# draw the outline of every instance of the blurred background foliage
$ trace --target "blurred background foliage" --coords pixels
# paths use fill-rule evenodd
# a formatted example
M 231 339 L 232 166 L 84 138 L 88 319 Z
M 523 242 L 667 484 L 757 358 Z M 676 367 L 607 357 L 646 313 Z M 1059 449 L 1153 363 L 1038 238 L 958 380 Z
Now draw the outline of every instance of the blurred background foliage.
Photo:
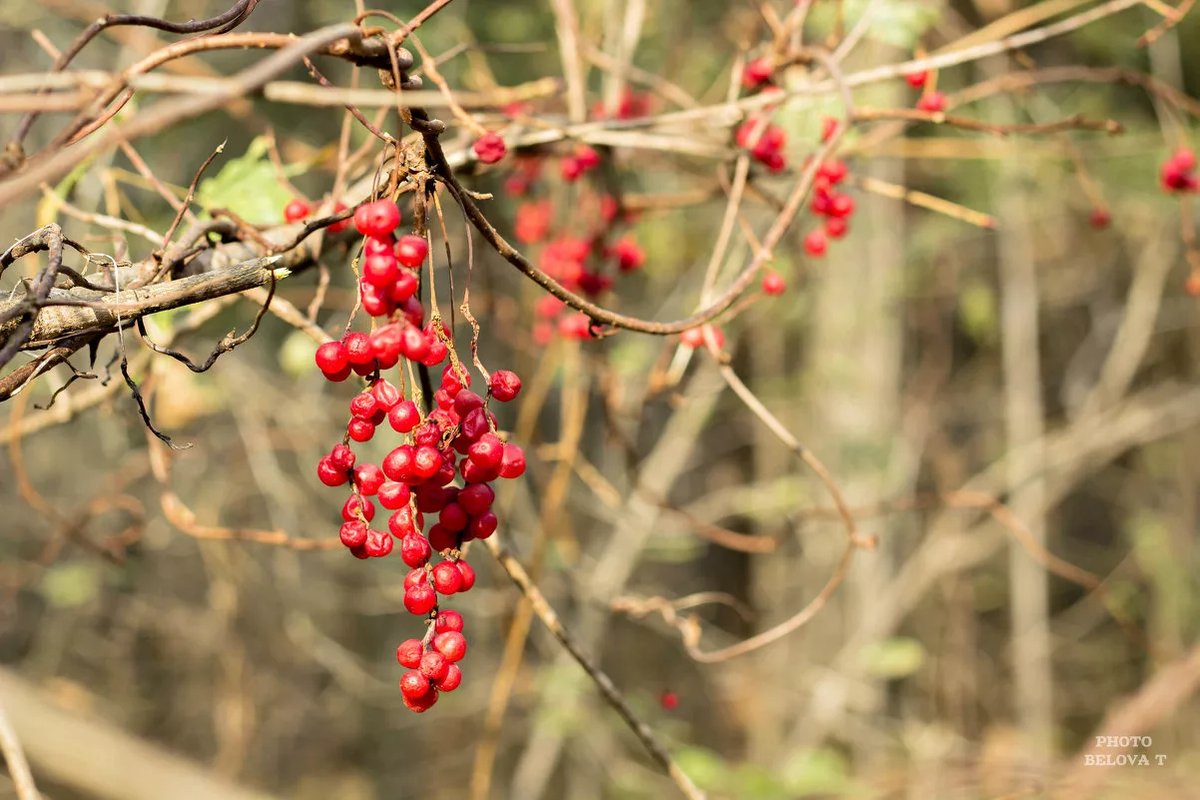
M 523 560 L 544 536 L 543 590 L 628 697 L 713 798 L 1032 796 L 1070 767 L 1108 711 L 1196 641 L 1200 454 L 1197 301 L 1187 296 L 1178 204 L 1157 188 L 1157 164 L 1191 132 L 1185 119 L 1132 86 L 1076 81 L 999 94 L 959 110 L 982 119 L 1045 122 L 1074 114 L 1117 119 L 1127 131 L 1004 138 L 922 124 L 880 143 L 864 128 L 846 139 L 852 170 L 997 216 L 996 232 L 859 190 L 852 234 L 821 261 L 803 256 L 804 223 L 774 253 L 789 292 L 757 302 L 725 327 L 734 369 L 830 468 L 855 506 L 895 502 L 890 512 L 861 519 L 882 546 L 857 558 L 847 583 L 811 625 L 755 653 L 717 665 L 695 664 L 661 621 L 610 614 L 597 586 L 644 597 L 723 591 L 753 612 L 747 621 L 723 605 L 700 609 L 707 649 L 729 644 L 788 618 L 813 597 L 833 570 L 842 538 L 821 488 L 695 358 L 679 387 L 650 392 L 679 342 L 624 333 L 599 342 L 535 345 L 530 334 L 537 289 L 492 254 L 478 256 L 471 289 L 485 364 L 525 375 L 533 411 L 503 409 L 501 423 L 525 436 L 531 472 L 504 495 L 501 534 Z M 124 390 L 73 416 L 73 397 L 100 383 L 83 380 L 41 412 L 66 375 L 56 373 L 0 410 L 8 454 L 24 465 L 0 476 L 0 662 L 75 708 L 203 763 L 215 773 L 283 798 L 468 798 L 490 697 L 518 597 L 502 571 L 478 552 L 479 587 L 459 602 L 472 638 L 463 687 L 421 718 L 400 705 L 393 648 L 417 629 L 402 609 L 397 562 L 357 562 L 343 553 L 190 539 L 164 520 L 139 417 Z M 312 365 L 312 341 L 269 315 L 252 341 L 200 376 L 165 358 L 152 361 L 156 424 L 190 449 L 175 455 L 172 487 L 206 524 L 285 531 L 298 540 L 334 537 L 340 500 L 316 482 L 315 459 L 340 437 L 348 387 L 326 385 Z M 491 797 L 644 798 L 672 792 L 583 676 L 535 623 L 498 738 Z M 263 136 L 273 130 L 292 181 L 312 198 L 329 191 L 342 113 L 257 101 L 136 144 L 162 181 L 184 188 L 205 156 L 226 142 L 196 200 L 274 224 L 289 196 L 266 159 Z M 646 318 L 678 318 L 692 308 L 724 206 L 712 162 L 680 154 L 616 150 L 625 193 L 715 192 L 702 205 L 647 211 L 630 229 L 649 253 L 646 269 L 621 281 L 610 305 Z M 549 2 L 456 0 L 420 33 L 430 52 L 479 43 L 441 68 L 453 87 L 482 90 L 562 74 Z M 1138 69 L 1192 95 L 1200 93 L 1200 18 L 1193 14 L 1148 50 L 1133 44 L 1159 17 L 1139 7 L 1028 51 L 943 71 L 938 86 L 950 92 L 1034 64 Z M 711 104 L 724 98 L 734 58 L 763 35 L 751 2 L 650 2 L 634 64 Z M 1000 0 L 954 3 L 846 0 L 848 25 L 870 6 L 875 22 L 846 69 L 904 60 L 916 46 L 934 49 L 1020 6 Z M 24 72 L 51 64 L 29 35 L 38 29 L 59 46 L 106 9 L 185 18 L 217 13 L 224 2 L 0 2 L 0 72 Z M 1014 486 L 1003 475 L 1012 437 L 1005 302 L 1033 309 L 1035 385 L 1046 458 Z M 1194 797 L 1200 776 L 1197 702 L 1188 700 L 1149 731 L 1168 764 L 1111 778 L 1111 796 Z M 988 514 L 918 500 L 966 487 L 1016 497 L 1052 553 L 1105 579 L 1105 598 L 1046 571 Z M 122 214 L 161 232 L 173 215 L 120 153 L 98 157 L 57 189 L 80 209 L 105 208 L 104 172 L 116 177 Z M 1050 730 L 1039 730 L 1013 666 L 1024 650 L 1013 607 L 1025 593 L 1042 591 L 1050 662 L 1033 680 Z M 242 30 L 303 31 L 354 16 L 352 2 L 263 0 Z M 1098 407 L 1086 403 L 1119 334 L 1131 323 L 1150 329 L 1126 386 Z M 581 401 L 587 404 L 577 461 L 561 510 L 542 525 L 564 420 Z M 9 242 L 52 215 L 90 248 L 108 247 L 106 234 L 32 202 L 0 209 L 0 235 Z M 106 69 L 130 64 L 161 41 L 153 32 L 130 30 L 95 40 L 76 65 Z M 795 103 L 777 114 L 798 164 L 836 102 Z M 320 323 L 333 332 L 347 319 L 354 283 L 341 252 L 325 257 L 334 279 Z M 776 540 L 767 555 L 726 551 L 696 534 L 696 521 Z M 615 0 L 576 0 L 585 37 L 600 42 L 628 4 Z M 198 354 L 255 311 L 234 302 L 182 342 Z M 510 231 L 515 204 L 501 194 L 502 171 L 475 180 L 499 229 Z M 1110 229 L 1093 230 L 1072 147 L 1113 214 Z M 911 106 L 913 92 L 899 80 L 855 92 L 861 106 Z M 260 53 L 220 52 L 201 59 L 215 75 L 255 63 Z M 566 228 L 586 224 L 568 190 L 553 185 L 548 194 Z M 317 284 L 312 271 L 282 283 L 279 294 L 303 309 Z M 817 40 L 834 26 L 834 4 L 819 0 L 808 28 Z M 1034 292 L 1012 290 L 1009 258 L 1035 267 Z M 760 198 L 746 202 L 745 218 L 759 231 L 774 217 Z M 182 309 L 149 321 L 162 338 L 189 317 Z M 40 415 L 54 423 L 14 441 L 13 428 Z M 785 197 L 787 177 L 760 179 L 763 197 Z M 448 217 L 456 258 L 465 262 L 461 222 Z M 634 490 L 649 481 L 682 516 Z M 50 781 L 41 788 L 58 799 L 89 795 Z M 332 82 L 349 84 L 345 65 L 321 62 Z M 589 103 L 600 99 L 604 75 L 591 69 Z M 408 18 L 420 3 L 390 2 L 386 9 Z M 696 135 L 726 142 L 727 132 L 697 125 Z M 144 258 L 152 246 L 132 238 L 130 258 Z M 750 247 L 737 239 L 731 260 L 745 264 Z M 34 128 L 34 143 L 53 131 L 52 116 Z M 561 119 L 558 97 L 535 113 Z M 1109 612 L 1146 634 L 1140 643 Z M 100 373 L 117 341 L 101 348 Z

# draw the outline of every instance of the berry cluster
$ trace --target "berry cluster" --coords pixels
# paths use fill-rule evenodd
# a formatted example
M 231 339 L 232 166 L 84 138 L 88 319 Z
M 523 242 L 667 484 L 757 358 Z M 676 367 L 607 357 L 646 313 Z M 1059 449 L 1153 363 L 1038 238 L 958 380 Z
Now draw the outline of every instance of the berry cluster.
M 947 99 L 945 94 L 927 85 L 931 74 L 929 70 L 915 70 L 905 74 L 905 79 L 908 84 L 915 89 L 924 90 L 916 103 L 917 110 L 934 113 L 945 111 L 947 104 Z
M 505 192 L 512 198 L 526 198 L 516 207 L 514 233 L 517 241 L 536 250 L 533 254 L 540 269 L 570 290 L 595 298 L 612 289 L 617 275 L 633 273 L 642 268 L 647 260 L 644 251 L 632 236 L 623 234 L 610 241 L 619 222 L 631 222 L 636 218 L 630 212 L 622 212 L 613 195 L 598 193 L 585 186 L 577 190 L 579 201 L 575 206 L 581 220 L 597 220 L 581 235 L 572 233 L 570 224 L 556 221 L 554 206 L 549 199 L 530 197 L 541 188 L 545 156 L 525 156 L 517 159 L 514 171 L 505 181 Z M 584 339 L 590 337 L 588 316 L 570 312 L 564 302 L 546 293 L 536 303 L 533 337 L 536 344 L 544 347 L 556 334 L 566 338 Z M 564 183 L 573 184 L 600 165 L 600 155 L 591 147 L 581 145 L 561 159 L 559 176 Z
M 813 215 L 824 220 L 823 227 L 812 231 L 805 238 L 804 245 L 806 253 L 813 257 L 821 257 L 827 252 L 829 239 L 839 239 L 845 236 L 848 230 L 848 223 L 856 208 L 854 200 L 849 194 L 837 191 L 837 186 L 843 182 L 849 171 L 844 162 L 832 160 L 823 163 L 819 166 L 814 183 L 810 210 Z
M 284 209 L 284 218 L 287 223 L 293 223 L 301 221 L 309 217 L 313 210 L 310 203 L 302 199 L 296 198 L 289 202 Z M 333 234 L 337 234 L 347 230 L 351 222 L 347 219 L 336 222 L 328 226 L 328 231 Z M 332 213 L 337 214 L 344 211 L 348 208 L 341 202 L 336 202 Z
M 1197 159 L 1195 152 L 1191 148 L 1181 147 L 1174 152 L 1162 165 L 1160 171 L 1160 179 L 1163 190 L 1169 192 L 1195 192 L 1200 191 L 1200 176 L 1196 175 Z
M 522 383 L 515 373 L 503 370 L 490 374 L 485 398 L 470 389 L 471 378 L 448 346 L 449 331 L 437 321 L 422 328 L 424 310 L 416 298 L 417 269 L 429 254 L 426 239 L 416 235 L 394 236 L 401 214 L 393 201 L 381 200 L 359 206 L 353 218 L 358 231 L 366 236 L 360 294 L 363 308 L 374 317 L 388 319 L 370 334 L 354 332 L 317 348 L 315 363 L 329 381 L 345 381 L 352 372 L 366 378 L 369 387 L 350 400 L 346 438 L 318 461 L 317 478 L 330 487 L 352 484 L 352 492 L 342 507 L 341 542 L 359 559 L 390 556 L 398 539 L 401 558 L 410 569 L 405 579 L 404 607 L 414 615 L 427 617 L 429 628 L 425 638 L 406 641 L 397 651 L 398 662 L 411 670 L 399 682 L 407 707 L 422 712 L 436 703 L 439 692 L 454 690 L 462 680 L 458 663 L 467 649 L 459 613 L 438 609 L 438 597 L 468 591 L 475 584 L 475 573 L 462 557 L 463 543 L 490 537 L 497 528 L 492 481 L 521 477 L 526 467 L 524 452 L 497 432 L 497 420 L 487 407 L 489 400 L 509 402 L 518 396 Z M 447 359 L 452 358 L 443 368 L 432 411 L 423 416 L 417 402 L 380 374 L 406 360 L 431 368 Z M 359 464 L 349 442 L 370 442 L 385 422 L 403 440 L 379 462 Z M 377 505 L 391 513 L 385 530 L 371 529 Z M 426 531 L 425 515 L 439 515 Z M 435 550 L 443 559 L 435 565 L 430 562 Z
M 735 134 L 735 141 L 738 147 L 749 149 L 753 157 L 774 173 L 782 172 L 786 167 L 786 160 L 782 151 L 786 143 L 785 133 L 779 127 L 761 117 L 751 117 L 739 127 Z

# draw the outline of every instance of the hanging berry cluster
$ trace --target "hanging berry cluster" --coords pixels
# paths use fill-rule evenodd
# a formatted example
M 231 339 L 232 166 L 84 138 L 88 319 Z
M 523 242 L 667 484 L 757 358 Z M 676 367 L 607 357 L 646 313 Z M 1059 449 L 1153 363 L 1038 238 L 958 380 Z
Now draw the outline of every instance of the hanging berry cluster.
M 341 541 L 357 559 L 387 557 L 399 541 L 400 558 L 409 569 L 404 581 L 404 608 L 428 620 L 424 638 L 406 640 L 397 650 L 397 661 L 408 669 L 399 682 L 406 707 L 421 713 L 434 705 L 440 693 L 455 690 L 463 678 L 458 663 L 466 652 L 462 617 L 456 612 L 439 608 L 439 599 L 472 589 L 476 573 L 463 558 L 462 546 L 471 540 L 489 538 L 497 528 L 492 482 L 520 477 L 526 468 L 524 452 L 498 433 L 496 417 L 487 409 L 488 401 L 509 402 L 517 397 L 522 383 L 515 373 L 502 370 L 490 374 L 485 398 L 470 389 L 471 377 L 451 349 L 448 329 L 436 319 L 423 327 L 425 309 L 417 299 L 420 267 L 429 253 L 426 239 L 416 235 L 393 236 L 402 216 L 392 200 L 378 200 L 358 207 L 353 219 L 358 231 L 366 236 L 359 289 L 363 309 L 382 323 L 372 333 L 350 332 L 340 341 L 324 343 L 316 350 L 316 364 L 329 381 L 340 382 L 355 374 L 366 378 L 367 388 L 350 400 L 346 439 L 318 461 L 317 474 L 323 484 L 334 487 L 350 484 L 352 491 L 342 507 Z M 436 367 L 448 358 L 430 412 L 422 415 L 416 394 L 410 398 L 382 373 L 398 366 Z M 402 440 L 378 464 L 358 462 L 350 442 L 368 443 L 385 424 Z M 378 505 L 390 513 L 385 529 L 372 527 Z M 425 514 L 438 517 L 426 530 Z M 435 566 L 431 560 L 435 552 L 442 558 Z

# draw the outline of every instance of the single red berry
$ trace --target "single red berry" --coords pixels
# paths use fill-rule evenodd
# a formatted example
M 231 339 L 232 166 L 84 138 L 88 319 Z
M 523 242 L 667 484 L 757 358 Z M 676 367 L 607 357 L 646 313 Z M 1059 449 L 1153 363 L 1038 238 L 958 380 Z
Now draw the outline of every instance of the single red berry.
M 668 711 L 674 710 L 678 706 L 679 700 L 677 694 L 664 689 L 659 698 L 661 706 Z
M 454 564 L 448 561 L 443 561 L 433 568 L 432 577 L 433 586 L 437 593 L 444 595 L 453 595 L 462 588 L 462 576 Z
M 382 468 L 385 474 L 390 480 L 411 483 L 414 476 L 412 469 L 414 449 L 411 445 L 405 444 L 394 449 L 385 457 L 382 463 Z
M 423 480 L 431 478 L 441 467 L 443 458 L 437 448 L 429 445 L 422 445 L 414 450 L 413 461 L 413 471 L 417 477 Z
M 771 80 L 774 70 L 774 66 L 769 58 L 758 58 L 746 63 L 742 76 L 743 87 L 748 90 L 754 90 Z
M 777 272 L 769 272 L 762 278 L 762 289 L 765 294 L 771 296 L 777 296 L 783 294 L 786 289 L 786 284 L 783 278 Z
M 403 582 L 403 587 L 406 592 L 413 587 L 427 584 L 427 573 L 423 566 L 416 568 L 412 568 L 406 575 Z
M 351 400 L 349 408 L 352 416 L 364 419 L 372 419 L 378 409 L 378 404 L 373 394 L 369 391 L 363 391 L 357 395 Z
M 329 456 L 324 456 L 318 461 L 317 470 L 318 479 L 325 485 L 330 487 L 334 487 L 345 484 L 348 480 L 347 470 L 337 467 Z
M 825 221 L 825 232 L 831 238 L 840 239 L 845 235 L 848 229 L 848 224 L 845 218 L 831 217 Z
M 374 355 L 369 336 L 361 332 L 350 332 L 344 339 L 344 343 L 348 361 L 352 366 L 359 365 L 371 365 L 374 361 Z
M 484 513 L 491 507 L 495 497 L 495 491 L 486 483 L 476 483 L 467 486 L 459 492 L 457 503 L 470 515 L 477 516 Z M 501 464 L 502 470 L 506 458 L 511 459 L 508 461 L 511 470 L 517 456 L 514 454 L 520 449 L 513 445 L 505 445 L 503 448 Z M 524 456 L 520 453 L 521 472 L 524 472 Z M 509 446 L 514 448 L 513 455 L 508 452 Z
M 430 650 L 423 655 L 420 662 L 419 668 L 420 674 L 433 683 L 442 680 L 447 674 L 450 664 L 440 652 Z
M 389 529 L 394 535 L 402 538 L 411 535 L 419 535 L 424 522 L 423 515 L 418 511 L 414 512 L 410 505 L 396 511 L 390 516 L 388 525 Z
M 459 612 L 451 610 L 444 610 L 439 612 L 435 625 L 437 634 L 449 631 L 461 632 L 463 629 L 464 620 Z
M 473 518 L 468 526 L 468 532 L 472 538 L 481 539 L 486 539 L 494 533 L 498 526 L 498 519 L 496 514 L 490 510 L 485 512 L 477 517 Z
M 393 429 L 400 433 L 409 433 L 420 423 L 420 414 L 414 402 L 410 400 L 403 400 L 389 411 L 388 420 Z
M 418 616 L 424 616 L 434 609 L 437 602 L 435 590 L 427 585 L 418 585 L 410 588 L 405 592 L 404 601 L 405 608 L 412 614 Z
M 317 348 L 315 359 L 317 367 L 326 375 L 338 373 L 348 366 L 348 354 L 345 346 L 342 342 L 333 341 L 324 343 Z
M 434 524 L 430 529 L 428 533 L 428 540 L 432 549 L 440 553 L 449 550 L 457 548 L 459 543 L 459 539 L 458 534 L 448 531 L 439 524 Z
M 613 246 L 613 252 L 617 259 L 620 272 L 631 272 L 639 269 L 644 265 L 646 258 L 644 251 L 631 237 L 623 237 Z
M 460 560 L 454 565 L 460 574 L 461 578 L 461 583 L 459 592 L 466 592 L 473 588 L 476 578 L 475 570 L 465 561 Z
M 506 144 L 499 134 L 488 132 L 473 143 L 473 151 L 481 162 L 488 164 L 496 163 L 504 157 L 507 151 Z
M 367 536 L 364 546 L 367 552 L 370 557 L 379 558 L 384 557 L 390 554 L 394 547 L 394 540 L 390 533 L 385 531 L 369 530 Z
M 413 698 L 406 695 L 401 695 L 405 706 L 416 713 L 423 713 L 436 704 L 439 696 L 439 691 L 431 687 L 425 694 L 417 698 Z
M 415 533 L 411 533 L 401 538 L 401 558 L 406 565 L 414 569 L 422 566 L 429 560 L 431 553 L 430 545 L 424 537 Z
M 410 234 L 403 236 L 398 240 L 394 250 L 395 256 L 399 263 L 408 268 L 417 268 L 423 264 L 428 254 L 429 249 L 427 240 L 420 236 Z
M 417 669 L 420 665 L 424 650 L 421 640 L 417 639 L 408 639 L 400 644 L 397 649 L 397 660 L 400 665 L 412 669 Z
M 508 479 L 515 479 L 524 474 L 526 467 L 526 459 L 523 450 L 515 444 L 509 443 L 504 445 L 504 450 L 499 471 L 500 477 Z
M 349 548 L 356 548 L 363 547 L 368 537 L 368 527 L 366 523 L 359 520 L 348 521 L 343 523 L 339 531 L 339 538 L 342 544 Z
M 457 502 L 443 504 L 439 514 L 439 525 L 448 532 L 457 534 L 465 529 L 470 520 L 469 516 Z
M 464 636 L 459 632 L 449 631 L 435 635 L 433 642 L 433 647 L 451 662 L 459 662 L 465 655 L 467 643 Z
M 1109 211 L 1102 207 L 1097 207 L 1092 210 L 1089 217 L 1089 222 L 1092 228 L 1098 230 L 1102 230 L 1108 227 L 1111 223 L 1111 215 Z
M 398 388 L 386 379 L 380 379 L 371 387 L 371 391 L 375 398 L 379 408 L 385 411 L 389 411 L 399 403 L 402 399 Z M 378 360 L 378 353 L 376 350 L 376 357 Z
M 355 210 L 354 221 L 357 231 L 364 235 L 374 237 L 383 237 L 391 234 L 399 224 L 401 220 L 400 212 L 395 202 L 389 199 L 383 198 L 371 202 L 362 204 Z
M 330 234 L 338 234 L 348 229 L 351 224 L 351 218 L 348 218 L 340 220 L 328 226 L 328 230 Z M 332 214 L 336 215 L 346 211 L 348 206 L 341 202 L 337 202 L 333 210 Z
M 294 199 L 285 206 L 284 213 L 285 222 L 293 223 L 308 217 L 311 212 L 311 207 L 309 203 L 300 199 Z
M 508 370 L 499 370 L 490 375 L 489 386 L 492 397 L 501 402 L 508 402 L 516 398 L 522 387 L 522 381 L 516 373 Z
M 1191 148 L 1185 147 L 1180 147 L 1172 154 L 1171 161 L 1177 169 L 1183 172 L 1191 172 L 1197 167 L 1197 158 L 1195 153 Z
M 854 213 L 855 205 L 853 198 L 845 194 L 836 194 L 830 196 L 830 205 L 829 212 L 831 216 L 845 218 L 850 216 Z
M 359 496 L 351 494 L 343 506 L 341 513 L 343 521 L 350 522 L 360 518 L 358 512 L 361 508 L 361 517 L 368 523 L 374 519 L 375 513 L 375 506 L 369 499 L 363 498 L 360 500 Z
M 825 117 L 822 124 L 821 142 L 826 143 L 831 140 L 838 127 L 839 122 L 835 117 Z
M 436 690 L 443 692 L 450 692 L 457 688 L 461 684 L 462 678 L 462 674 L 460 668 L 455 664 L 449 664 L 446 675 L 440 680 L 435 683 Z
M 404 674 L 400 680 L 400 689 L 404 696 L 408 698 L 418 698 L 424 696 L 430 689 L 430 684 L 428 679 L 423 676 L 420 672 L 414 670 Z
M 354 467 L 356 461 L 356 457 L 353 451 L 347 446 L 343 444 L 339 444 L 334 447 L 329 455 L 329 457 L 334 465 L 339 468 L 348 471 Z
M 918 101 L 917 108 L 922 111 L 936 113 L 944 111 L 947 104 L 946 96 L 941 92 L 936 90 L 925 93 Z
M 807 234 L 804 241 L 804 247 L 806 252 L 813 257 L 821 257 L 826 253 L 828 245 L 828 241 L 824 232 L 820 230 L 814 230 Z
M 407 505 L 411 497 L 411 490 L 407 484 L 393 481 L 386 481 L 380 485 L 377 494 L 379 502 L 385 509 L 394 511 Z
M 390 290 L 401 274 L 399 264 L 395 256 L 390 254 L 366 256 L 363 261 L 362 273 L 363 281 L 379 289 L 386 289 L 390 291 L 385 296 L 385 302 L 391 300 Z
M 837 160 L 822 162 L 818 170 L 818 176 L 827 180 L 831 186 L 841 182 L 848 175 L 848 167 L 844 162 Z
M 681 335 L 681 340 L 683 344 L 694 349 L 706 346 L 705 329 L 711 327 L 714 341 L 718 349 L 723 348 L 724 342 L 724 336 L 723 332 L 720 328 L 713 326 L 703 326 L 686 330 Z
M 360 494 L 367 496 L 373 496 L 377 494 L 385 481 L 385 477 L 381 469 L 373 463 L 365 463 L 354 469 L 354 481 L 359 490 Z
M 917 70 L 906 73 L 904 77 L 908 84 L 914 88 L 923 88 L 928 80 L 929 74 L 929 70 Z
M 471 412 L 484 406 L 484 399 L 470 389 L 462 389 L 455 395 L 453 408 L 461 417 L 465 417 Z
M 355 417 L 350 420 L 347 426 L 347 432 L 351 440 L 362 443 L 369 441 L 373 438 L 376 428 L 372 420 Z
M 575 155 L 576 160 L 580 163 L 581 167 L 584 171 L 589 171 L 599 166 L 600 162 L 600 157 L 598 152 L 593 148 L 587 145 L 579 145 L 576 150 Z
M 476 442 L 470 446 L 468 453 L 470 460 L 487 469 L 499 468 L 503 455 L 503 444 L 499 438 L 493 434 L 487 432 Z

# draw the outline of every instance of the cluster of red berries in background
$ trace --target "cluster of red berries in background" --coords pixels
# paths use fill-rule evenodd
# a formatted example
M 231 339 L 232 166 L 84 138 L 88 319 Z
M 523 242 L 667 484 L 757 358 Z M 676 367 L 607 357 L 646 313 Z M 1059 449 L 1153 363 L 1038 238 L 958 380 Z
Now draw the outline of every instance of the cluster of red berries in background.
M 311 204 L 304 200 L 297 198 L 289 202 L 284 208 L 284 218 L 287 223 L 293 223 L 301 221 L 309 217 L 313 210 Z M 328 226 L 328 231 L 333 234 L 338 234 L 349 228 L 350 220 L 345 218 Z M 338 214 L 348 209 L 342 202 L 336 202 L 332 213 Z
M 761 117 L 754 116 L 750 118 L 739 127 L 735 134 L 735 142 L 738 147 L 750 150 L 752 156 L 766 167 L 771 173 L 778 173 L 786 169 L 786 159 L 782 151 L 786 143 L 786 138 L 782 129 Z
M 497 432 L 497 419 L 487 407 L 489 401 L 508 402 L 518 397 L 522 383 L 515 373 L 503 370 L 490 374 L 485 398 L 470 389 L 470 375 L 447 346 L 448 330 L 422 326 L 424 310 L 415 297 L 419 268 L 428 254 L 427 240 L 416 235 L 393 236 L 401 220 L 398 207 L 388 199 L 360 205 L 353 218 L 358 231 L 366 236 L 360 293 L 363 309 L 386 321 L 370 334 L 353 332 L 317 348 L 316 365 L 329 381 L 344 381 L 353 373 L 365 377 L 369 386 L 350 400 L 346 438 L 318 461 L 317 474 L 323 484 L 334 487 L 350 484 L 353 490 L 342 507 L 341 542 L 359 559 L 390 556 L 398 540 L 400 558 L 410 569 L 405 578 L 404 607 L 412 614 L 427 618 L 427 635 L 404 642 L 397 651 L 398 662 L 409 669 L 399 682 L 406 706 L 419 713 L 434 705 L 440 692 L 455 690 L 463 678 L 458 663 L 467 650 L 459 613 L 439 609 L 438 598 L 468 591 L 475 584 L 475 573 L 462 557 L 462 545 L 471 540 L 489 538 L 498 527 L 493 481 L 521 477 L 526 467 L 524 452 Z M 398 365 L 402 358 L 431 368 L 441 363 L 452 356 L 443 369 L 432 412 L 423 415 L 416 401 L 409 398 L 381 373 Z M 402 441 L 378 463 L 358 463 L 350 442 L 370 442 L 385 423 Z M 371 527 L 379 506 L 390 512 L 385 530 Z M 425 514 L 438 517 L 426 530 Z M 435 565 L 430 562 L 435 552 L 443 559 Z
M 570 290 L 595 299 L 613 288 L 616 276 L 630 274 L 642 268 L 646 260 L 645 251 L 630 234 L 616 235 L 615 229 L 620 222 L 633 222 L 636 216 L 627 211 L 623 212 L 613 195 L 599 193 L 586 186 L 579 187 L 575 206 L 580 220 L 596 220 L 590 227 L 577 234 L 556 219 L 554 204 L 548 198 L 532 196 L 542 187 L 545 156 L 525 156 L 517 159 L 513 171 L 505 180 L 504 189 L 508 196 L 520 201 L 515 212 L 514 238 L 527 248 L 540 269 Z M 571 313 L 564 302 L 546 293 L 535 304 L 534 343 L 544 347 L 556 334 L 565 338 L 583 339 L 590 337 L 588 316 L 580 313 Z M 561 159 L 559 176 L 564 183 L 573 184 L 600 165 L 600 156 L 592 147 L 581 145 Z
M 1164 191 L 1181 193 L 1200 191 L 1200 176 L 1196 175 L 1197 159 L 1195 152 L 1191 148 L 1181 147 L 1174 152 L 1162 165 L 1160 171 L 1160 181 Z

